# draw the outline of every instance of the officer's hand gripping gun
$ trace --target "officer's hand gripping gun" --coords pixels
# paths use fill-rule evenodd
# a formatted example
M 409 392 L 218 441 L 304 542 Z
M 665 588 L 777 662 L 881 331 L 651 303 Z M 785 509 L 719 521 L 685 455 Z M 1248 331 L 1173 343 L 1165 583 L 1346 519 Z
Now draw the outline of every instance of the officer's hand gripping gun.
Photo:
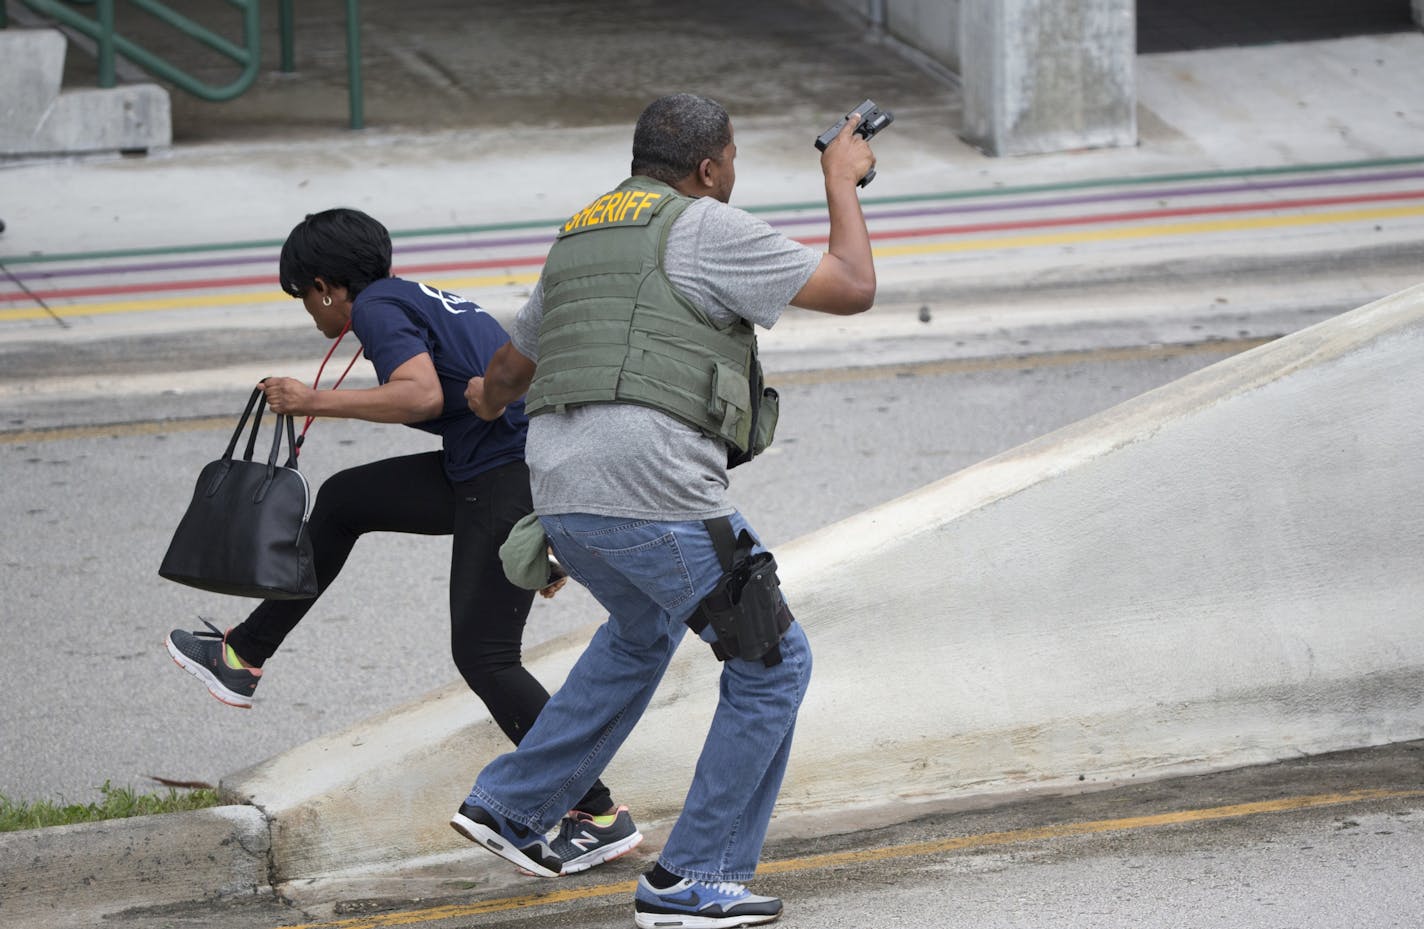
M 834 140 L 851 116 L 859 115 L 861 119 L 854 132 L 868 141 L 893 122 L 894 117 L 891 111 L 879 108 L 872 100 L 867 99 L 817 138 L 814 146 L 822 152 Z M 864 187 L 872 181 L 876 174 L 875 169 L 871 168 L 867 174 L 858 181 L 858 186 Z

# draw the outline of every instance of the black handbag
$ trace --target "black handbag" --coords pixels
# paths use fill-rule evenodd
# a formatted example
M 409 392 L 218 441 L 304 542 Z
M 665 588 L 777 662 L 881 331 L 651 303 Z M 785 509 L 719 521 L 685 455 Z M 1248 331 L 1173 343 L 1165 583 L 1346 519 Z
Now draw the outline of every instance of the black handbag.
M 307 528 L 309 486 L 297 467 L 293 417 L 279 414 L 267 462 L 252 461 L 266 399 L 260 387 L 253 391 L 223 456 L 205 466 L 199 475 L 191 502 L 177 528 L 159 570 L 161 577 L 216 593 L 271 599 L 298 599 L 315 597 L 317 590 L 312 547 Z M 243 457 L 234 460 L 234 452 L 250 416 L 253 421 Z M 277 464 L 285 431 L 289 451 L 284 465 Z

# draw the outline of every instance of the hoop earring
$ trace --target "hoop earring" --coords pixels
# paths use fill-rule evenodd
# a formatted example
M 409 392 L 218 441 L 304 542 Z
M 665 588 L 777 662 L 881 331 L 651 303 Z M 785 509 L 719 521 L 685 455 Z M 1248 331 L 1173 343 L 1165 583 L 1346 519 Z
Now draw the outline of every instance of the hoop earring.
M 332 304 L 332 299 L 330 295 L 324 295 L 322 302 L 323 307 L 330 307 Z

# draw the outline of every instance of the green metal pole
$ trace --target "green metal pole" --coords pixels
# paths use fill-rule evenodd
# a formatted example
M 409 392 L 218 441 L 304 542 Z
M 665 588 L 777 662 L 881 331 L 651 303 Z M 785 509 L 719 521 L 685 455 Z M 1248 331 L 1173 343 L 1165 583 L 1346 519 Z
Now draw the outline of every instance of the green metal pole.
M 293 19 L 293 0 L 280 0 L 279 11 L 280 45 L 280 67 L 282 72 L 289 73 L 295 71 L 294 56 Z
M 98 0 L 99 31 L 98 40 L 98 83 L 100 87 L 109 88 L 116 86 L 115 54 L 114 45 L 114 0 Z
M 347 0 L 348 87 L 349 91 L 350 128 L 354 130 L 364 128 L 361 62 L 360 8 L 359 0 Z

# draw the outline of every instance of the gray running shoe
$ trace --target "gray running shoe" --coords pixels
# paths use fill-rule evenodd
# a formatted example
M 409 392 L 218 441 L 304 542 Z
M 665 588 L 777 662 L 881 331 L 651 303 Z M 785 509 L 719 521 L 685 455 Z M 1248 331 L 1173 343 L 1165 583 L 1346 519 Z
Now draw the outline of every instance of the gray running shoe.
M 618 806 L 614 820 L 610 825 L 600 826 L 590 814 L 574 809 L 562 820 L 558 834 L 551 843 L 551 848 L 562 861 L 562 874 L 569 874 L 584 871 L 628 853 L 642 841 L 643 837 L 636 827 L 627 806 Z
M 228 705 L 241 708 L 251 708 L 253 696 L 260 680 L 261 670 L 230 666 L 225 659 L 225 634 L 204 618 L 204 623 L 210 631 L 195 631 L 173 630 L 166 639 L 166 647 L 174 661 L 205 684 L 212 696 Z

